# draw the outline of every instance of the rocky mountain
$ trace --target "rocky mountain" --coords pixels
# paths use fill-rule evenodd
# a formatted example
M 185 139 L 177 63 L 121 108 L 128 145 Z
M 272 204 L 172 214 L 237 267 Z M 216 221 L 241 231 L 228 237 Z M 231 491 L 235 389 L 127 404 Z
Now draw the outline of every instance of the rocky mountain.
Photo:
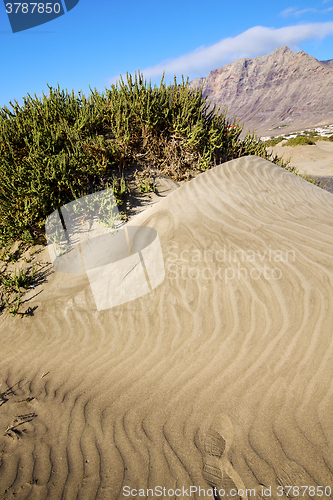
M 330 66 L 333 67 L 333 59 L 329 60 L 319 61 Z
M 265 56 L 257 57 L 253 59 L 240 59 L 210 72 L 206 78 L 198 78 L 189 83 L 190 88 L 194 88 L 203 85 L 203 93 L 212 104 L 221 105 L 221 111 L 228 107 L 227 116 L 232 119 L 236 115 L 240 122 L 244 124 L 244 133 L 250 130 L 261 136 L 279 135 L 283 126 L 283 133 L 294 132 L 303 129 L 333 123 L 333 60 L 320 61 L 302 51 L 294 53 L 286 46 L 282 46 Z

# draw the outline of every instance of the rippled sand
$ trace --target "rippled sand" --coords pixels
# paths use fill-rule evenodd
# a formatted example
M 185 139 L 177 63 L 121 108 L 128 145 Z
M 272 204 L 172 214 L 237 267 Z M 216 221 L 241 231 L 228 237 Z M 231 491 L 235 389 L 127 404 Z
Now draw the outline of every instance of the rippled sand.
M 147 493 L 147 488 L 166 487 L 166 498 L 212 498 L 211 487 L 226 491 L 224 498 L 252 498 L 245 489 L 256 489 L 256 498 L 281 498 L 281 488 L 291 486 L 333 487 L 333 320 L 333 195 L 258 157 L 246 157 L 223 164 L 196 177 L 128 223 L 156 228 L 164 257 L 165 280 L 152 292 L 122 305 L 98 312 L 87 276 L 52 272 L 33 292 L 28 306 L 35 308 L 33 317 L 0 316 L 1 342 L 0 375 L 0 497 L 6 499 L 100 499 L 137 498 L 124 487 L 145 492 L 140 498 L 159 498 Z M 168 490 L 184 489 L 189 495 L 172 495 Z M 204 487 L 206 495 L 194 491 Z

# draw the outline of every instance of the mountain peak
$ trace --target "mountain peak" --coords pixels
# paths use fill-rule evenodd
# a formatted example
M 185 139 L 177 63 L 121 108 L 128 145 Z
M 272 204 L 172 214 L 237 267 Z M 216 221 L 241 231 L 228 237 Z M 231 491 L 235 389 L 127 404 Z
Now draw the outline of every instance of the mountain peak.
M 288 46 L 284 45 L 277 48 L 272 52 L 271 51 L 271 55 L 276 54 L 288 53 L 292 53 Z
M 216 70 L 212 70 L 206 78 L 197 79 L 189 83 L 190 88 L 195 88 L 203 84 L 203 96 L 208 96 L 208 101 L 224 109 L 228 106 L 228 116 L 231 120 L 235 115 L 244 125 L 244 129 L 254 129 L 258 134 L 264 131 L 263 135 L 273 135 L 269 131 L 281 125 L 285 126 L 287 131 L 301 123 L 306 122 L 306 126 L 317 126 L 327 119 L 327 123 L 333 123 L 333 68 L 302 51 L 295 53 L 290 50 L 288 46 L 284 45 L 276 49 L 269 54 L 251 59 L 245 58 L 226 65 Z

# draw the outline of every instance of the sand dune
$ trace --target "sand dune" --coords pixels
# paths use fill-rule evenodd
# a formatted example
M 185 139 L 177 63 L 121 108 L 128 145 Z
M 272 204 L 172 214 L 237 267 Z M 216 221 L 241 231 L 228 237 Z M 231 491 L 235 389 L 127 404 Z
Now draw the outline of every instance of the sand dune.
M 96 499 L 137 498 L 128 491 L 142 489 L 140 498 L 213 498 L 212 486 L 225 491 L 224 498 L 288 498 L 296 497 L 297 489 L 288 492 L 288 486 L 301 488 L 299 498 L 319 498 L 317 487 L 322 485 L 325 499 L 333 489 L 333 343 L 332 339 L 333 309 L 333 195 L 258 157 L 246 157 L 223 164 L 198 176 L 131 220 L 128 225 L 154 227 L 158 234 L 164 258 L 165 279 L 155 290 L 130 302 L 98 312 L 87 275 L 50 272 L 46 281 L 28 293 L 30 308 L 35 308 L 33 317 L 0 316 L 1 345 L 0 454 L 0 497 L 6 499 Z M 167 488 L 161 496 L 146 491 L 157 487 Z
M 308 174 L 312 176 L 321 177 L 333 176 L 333 143 L 326 141 L 318 141 L 313 145 L 293 146 L 282 146 L 283 142 L 278 144 L 272 148 L 268 148 L 269 151 L 272 151 L 280 157 L 282 157 L 286 160 L 290 159 L 290 163 L 298 169 L 301 174 Z

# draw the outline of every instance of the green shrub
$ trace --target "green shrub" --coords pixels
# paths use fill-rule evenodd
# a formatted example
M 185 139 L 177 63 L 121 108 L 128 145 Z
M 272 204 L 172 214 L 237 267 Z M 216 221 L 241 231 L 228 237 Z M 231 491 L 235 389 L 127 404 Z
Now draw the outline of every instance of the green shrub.
M 3 241 L 18 238 L 25 240 L 31 240 L 42 232 L 46 216 L 60 206 L 87 193 L 92 182 L 106 171 L 107 160 L 103 141 L 98 135 L 101 121 L 96 119 L 98 112 L 83 106 L 81 98 L 60 91 L 59 87 L 55 90 L 51 89 L 49 98 L 44 97 L 42 102 L 29 96 L 24 101 L 24 107 L 11 104 L 14 112 L 5 107 L 0 110 L 0 172 L 1 176 L 0 195 L 0 235 Z
M 321 138 L 319 137 L 321 137 L 319 133 L 314 131 L 306 131 L 305 130 L 304 135 L 308 135 L 310 138 L 316 140 Z
M 270 160 L 265 144 L 252 133 L 248 133 L 244 139 L 239 138 L 243 128 L 235 119 L 230 123 L 225 111 L 221 113 L 215 106 L 211 109 L 206 97 L 202 97 L 202 88 L 194 90 L 188 87 L 188 79 L 180 84 L 166 86 L 163 82 L 164 76 L 159 87 L 147 85 L 139 71 L 134 80 L 127 73 L 127 84 L 122 80 L 102 94 L 92 90 L 88 100 L 79 91 L 77 95 L 49 86 L 49 95 L 40 100 L 27 95 L 22 106 L 10 103 L 12 111 L 5 107 L 0 109 L 0 242 L 5 243 L 16 238 L 29 243 L 44 235 L 44 222 L 50 213 L 69 202 L 112 185 L 115 192 L 117 203 L 121 202 L 126 190 L 126 179 L 121 178 L 125 167 L 143 165 L 148 171 L 154 168 L 176 180 L 189 179 L 195 170 L 204 170 L 225 161 L 247 155 L 257 155 Z M 272 161 L 279 164 L 280 159 L 276 157 Z
M 290 138 L 286 143 L 281 146 L 290 146 L 294 147 L 298 145 L 314 145 L 315 143 L 312 138 L 309 137 L 304 135 L 298 135 L 300 136 Z
M 266 147 L 273 147 L 277 145 L 279 143 L 285 139 L 285 137 L 281 136 L 283 137 L 280 137 L 272 138 L 266 141 L 265 142 Z

